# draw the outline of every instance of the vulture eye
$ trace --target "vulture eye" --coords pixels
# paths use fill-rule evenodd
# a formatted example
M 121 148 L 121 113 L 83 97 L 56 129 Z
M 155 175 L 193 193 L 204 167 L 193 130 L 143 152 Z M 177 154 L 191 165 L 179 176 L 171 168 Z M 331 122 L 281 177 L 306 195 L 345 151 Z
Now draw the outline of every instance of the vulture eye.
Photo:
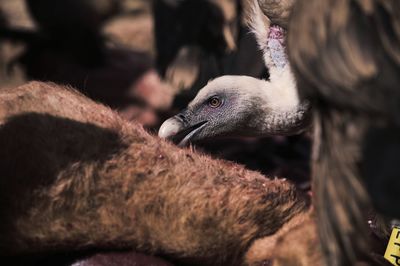
M 211 97 L 208 102 L 209 106 L 213 108 L 219 108 L 217 107 L 221 106 L 222 102 L 219 98 L 215 97 Z

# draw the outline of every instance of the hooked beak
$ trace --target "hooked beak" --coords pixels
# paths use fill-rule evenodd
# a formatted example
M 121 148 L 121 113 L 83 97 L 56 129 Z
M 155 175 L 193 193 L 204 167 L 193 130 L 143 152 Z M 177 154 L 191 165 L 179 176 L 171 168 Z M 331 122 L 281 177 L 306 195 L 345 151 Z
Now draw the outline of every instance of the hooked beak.
M 192 125 L 181 118 L 181 115 L 177 115 L 170 118 L 163 123 L 160 128 L 158 134 L 160 138 L 172 140 L 175 143 L 180 147 L 186 146 L 190 141 L 196 134 L 198 132 L 204 127 L 208 121 L 203 121 Z

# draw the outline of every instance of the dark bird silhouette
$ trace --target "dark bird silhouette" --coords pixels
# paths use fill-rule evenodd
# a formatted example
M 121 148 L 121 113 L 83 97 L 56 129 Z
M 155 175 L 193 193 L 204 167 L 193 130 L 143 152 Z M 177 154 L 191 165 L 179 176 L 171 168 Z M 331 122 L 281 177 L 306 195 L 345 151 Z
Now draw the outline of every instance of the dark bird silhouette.
M 315 132 L 314 136 L 313 175 L 320 238 L 328 265 L 353 265 L 358 261 L 366 261 L 373 265 L 368 254 L 369 246 L 366 219 L 366 213 L 372 203 L 378 212 L 389 218 L 400 218 L 400 195 L 398 191 L 400 184 L 398 165 L 400 160 L 400 2 L 395 0 L 313 0 L 309 1 L 297 1 L 293 9 L 289 25 L 288 50 L 301 97 L 309 100 L 313 106 Z
M 156 56 L 156 65 L 159 73 L 177 88 L 190 88 L 198 77 L 200 70 L 202 57 L 213 56 L 219 61 L 228 51 L 232 51 L 236 45 L 236 39 L 234 30 L 239 27 L 239 18 L 238 14 L 240 6 L 234 1 L 223 1 L 206 0 L 202 1 L 192 0 L 173 1 L 165 0 L 155 0 L 153 3 L 153 11 L 155 26 L 155 34 L 157 55 Z M 229 18 L 224 10 L 223 5 L 227 5 L 234 8 L 236 12 L 229 12 L 236 14 L 236 19 Z

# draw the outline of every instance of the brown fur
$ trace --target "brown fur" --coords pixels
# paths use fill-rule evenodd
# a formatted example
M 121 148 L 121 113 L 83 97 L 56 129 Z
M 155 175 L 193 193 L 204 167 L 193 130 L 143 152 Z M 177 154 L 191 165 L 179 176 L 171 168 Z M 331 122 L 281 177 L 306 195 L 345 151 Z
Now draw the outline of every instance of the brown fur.
M 82 250 L 94 248 L 133 249 L 137 251 L 168 256 L 182 263 L 206 265 L 233 265 L 242 264 L 243 256 L 255 239 L 272 235 L 294 217 L 308 209 L 308 201 L 287 182 L 279 179 L 270 180 L 255 172 L 248 171 L 237 165 L 209 158 L 174 146 L 146 133 L 139 125 L 126 122 L 111 110 L 88 99 L 75 91 L 48 84 L 33 82 L 15 89 L 0 90 L 0 173 L 0 216 L 2 220 L 0 228 L 0 245 L 1 255 L 17 255 L 47 252 Z
M 303 222 L 299 224 L 290 231 L 287 232 L 278 239 L 275 256 L 275 262 L 274 266 L 309 266 L 311 265 L 316 266 L 323 265 L 322 255 L 321 253 L 317 235 L 317 230 L 313 215 L 309 215 Z
M 379 212 L 389 216 L 399 217 L 400 199 L 397 192 L 391 188 L 399 187 L 398 170 L 400 145 L 398 138 L 400 130 L 400 95 L 398 87 L 400 83 L 400 2 L 395 0 L 313 0 L 309 1 L 298 1 L 293 10 L 289 26 L 288 49 L 294 72 L 297 77 L 300 94 L 312 101 L 315 114 L 315 124 L 313 176 L 320 237 L 328 265 L 353 265 L 360 260 L 375 265 L 370 259 L 370 243 L 368 238 L 366 218 L 372 202 Z
M 271 261 L 271 265 L 276 266 L 315 266 L 322 265 L 322 258 L 319 246 L 316 227 L 313 212 L 310 212 L 299 215 L 283 226 L 278 232 L 271 236 L 256 240 L 249 250 L 246 255 L 246 260 L 252 265 L 262 265 L 267 261 Z

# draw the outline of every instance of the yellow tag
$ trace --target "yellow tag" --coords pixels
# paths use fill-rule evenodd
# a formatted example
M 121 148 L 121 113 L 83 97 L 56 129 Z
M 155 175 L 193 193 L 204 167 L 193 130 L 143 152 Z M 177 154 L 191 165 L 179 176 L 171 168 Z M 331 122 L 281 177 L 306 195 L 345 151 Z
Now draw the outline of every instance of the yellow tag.
M 400 266 L 400 228 L 396 227 L 394 227 L 391 234 L 384 257 L 395 266 Z

